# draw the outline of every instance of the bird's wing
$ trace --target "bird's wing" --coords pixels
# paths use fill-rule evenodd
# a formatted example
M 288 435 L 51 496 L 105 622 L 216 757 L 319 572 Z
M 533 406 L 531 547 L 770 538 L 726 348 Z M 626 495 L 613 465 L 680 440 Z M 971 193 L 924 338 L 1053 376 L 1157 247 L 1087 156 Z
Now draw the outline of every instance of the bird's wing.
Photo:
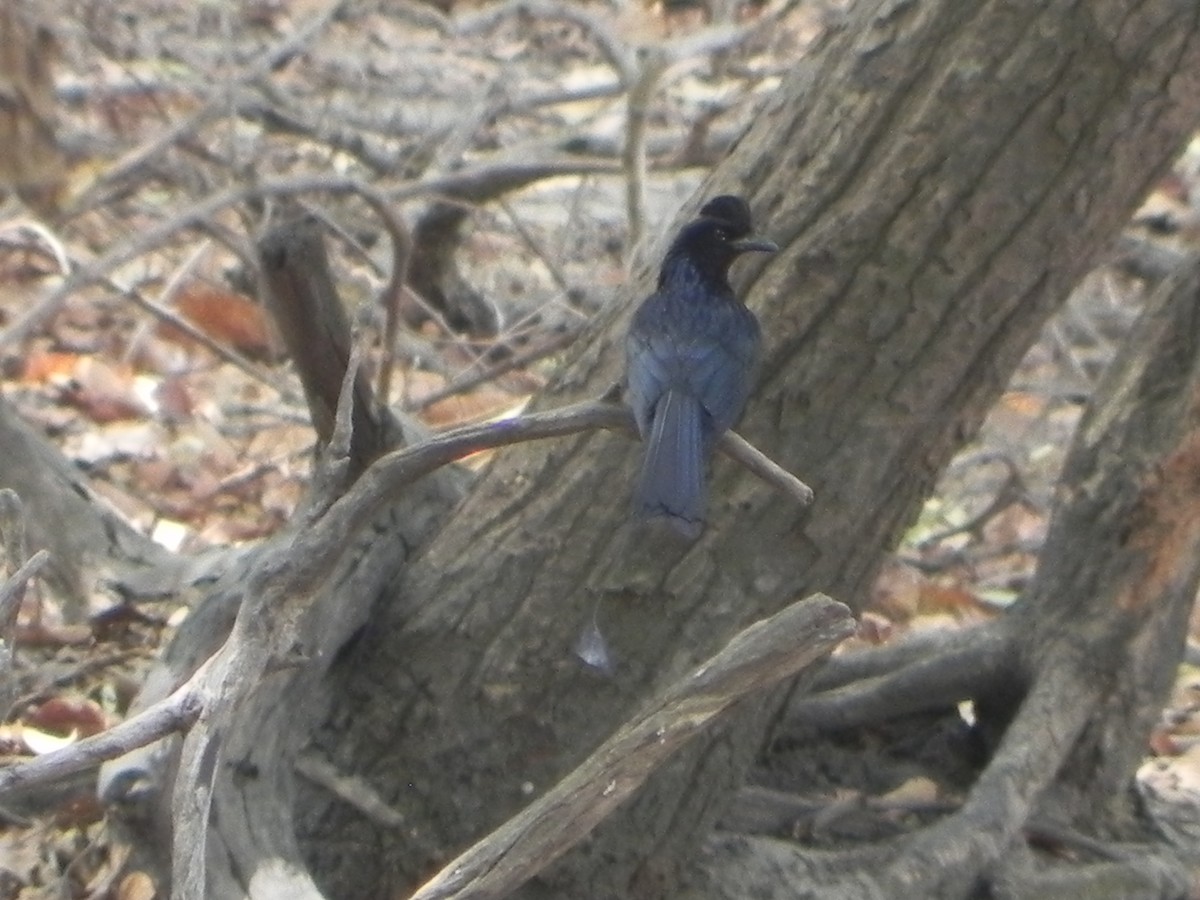
M 649 434 L 655 406 L 671 383 L 676 368 L 674 347 L 670 329 L 664 326 L 664 321 L 670 318 L 670 310 L 665 308 L 665 296 L 656 293 L 650 296 L 636 312 L 626 340 L 626 401 L 634 413 L 640 433 L 644 438 Z
M 760 345 L 759 327 L 753 314 L 737 301 L 697 302 L 693 296 L 661 291 L 651 296 L 636 314 L 627 338 L 627 380 L 628 400 L 644 437 L 648 433 L 655 406 L 667 389 L 677 389 L 696 397 L 705 411 L 710 432 L 717 435 L 732 427 L 740 416 L 748 398 Z
M 690 384 L 711 420 L 714 434 L 720 434 L 734 426 L 744 410 L 752 385 L 759 354 L 760 334 L 756 318 L 741 304 L 724 304 L 712 312 L 719 326 L 708 333 L 719 337 L 698 341 L 688 348 Z

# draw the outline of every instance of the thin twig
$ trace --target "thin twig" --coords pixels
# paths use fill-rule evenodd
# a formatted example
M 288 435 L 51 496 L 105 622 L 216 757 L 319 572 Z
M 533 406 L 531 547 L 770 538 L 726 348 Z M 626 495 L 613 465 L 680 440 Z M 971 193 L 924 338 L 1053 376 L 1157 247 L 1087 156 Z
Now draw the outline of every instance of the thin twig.
M 379 301 L 385 316 L 382 336 L 376 394 L 376 401 L 380 407 L 387 407 L 390 401 L 391 383 L 396 360 L 397 341 L 400 328 L 402 300 L 405 292 L 412 252 L 412 236 L 406 224 L 384 197 L 373 191 L 361 194 L 380 218 L 391 240 L 392 250 L 392 265 L 388 282 L 380 295 Z
M 253 378 L 272 388 L 286 401 L 296 400 L 299 395 L 292 384 L 265 368 L 254 363 L 235 350 L 216 340 L 197 326 L 174 311 L 165 307 L 146 297 L 135 288 L 123 286 L 109 278 L 102 278 L 102 283 L 131 301 L 137 306 L 171 327 L 176 329 L 223 360 L 235 366 Z
M 299 176 L 254 184 L 234 185 L 205 197 L 79 268 L 0 334 L 0 350 L 14 347 L 34 334 L 61 309 L 67 298 L 88 285 L 104 281 L 120 266 L 169 242 L 181 230 L 192 228 L 206 231 L 214 215 L 229 207 L 258 197 L 279 197 L 318 192 L 367 196 L 374 192 L 393 201 L 440 194 L 470 201 L 489 199 L 539 180 L 562 175 L 616 174 L 620 169 L 612 163 L 571 157 L 541 161 L 503 160 L 417 181 L 407 181 L 388 187 L 370 188 L 356 178 L 319 175 Z
M 366 779 L 339 771 L 328 759 L 310 750 L 302 754 L 296 759 L 295 768 L 304 777 L 328 791 L 381 827 L 388 829 L 400 829 L 406 823 L 404 814 L 388 803 Z
M 460 18 L 454 22 L 454 32 L 461 36 L 487 31 L 506 18 L 516 15 L 527 15 L 539 20 L 558 19 L 574 24 L 590 37 L 598 49 L 626 85 L 630 82 L 634 72 L 633 51 L 624 39 L 612 28 L 607 20 L 576 4 L 559 3 L 554 0 L 511 0 Z
M 639 250 L 645 231 L 646 130 L 654 92 L 668 65 L 667 54 L 647 47 L 637 58 L 637 73 L 629 85 L 626 120 L 626 137 L 622 157 L 622 167 L 625 179 L 627 226 L 626 264 L 632 264 L 634 254 Z
M 207 664 L 199 669 L 188 681 L 169 696 L 133 717 L 103 732 L 41 756 L 0 769 L 0 798 L 33 785 L 58 779 L 122 755 L 174 732 L 187 728 L 196 718 L 202 706 L 201 696 L 196 686 L 207 676 Z
M 159 310 L 169 311 L 182 287 L 211 249 L 212 239 L 206 238 L 171 272 L 155 300 L 151 301 Z M 147 321 L 140 326 L 130 339 L 122 358 L 127 362 L 137 356 L 147 335 L 151 330 L 151 323 Z M 161 321 L 163 317 L 154 314 Z
M 735 432 L 729 430 L 722 438 L 718 446 L 729 457 L 742 465 L 769 485 L 804 507 L 814 500 L 813 490 L 797 477 L 783 468 Z
M 545 251 L 545 249 L 526 226 L 507 199 L 502 198 L 499 203 L 515 230 L 518 236 L 529 250 L 542 261 L 558 289 L 566 295 L 571 294 L 572 288 L 561 267 L 553 256 Z
M 155 157 L 180 141 L 194 134 L 210 122 L 228 113 L 229 104 L 228 91 L 237 87 L 252 84 L 298 52 L 326 27 L 344 5 L 344 0 L 335 0 L 261 55 L 256 55 L 253 63 L 248 70 L 227 82 L 217 97 L 212 98 L 202 107 L 151 140 L 127 153 L 108 170 L 96 178 L 88 193 L 77 205 L 81 209 L 87 209 L 90 197 L 96 197 L 104 187 L 122 181 Z
M 89 656 L 46 679 L 18 697 L 6 713 L 0 713 L 0 718 L 6 719 L 11 718 L 15 711 L 32 705 L 49 698 L 58 690 L 88 675 L 134 659 L 148 659 L 155 653 L 148 646 L 130 649 L 125 649 L 99 656 Z
M 494 380 L 513 369 L 521 368 L 560 351 L 571 345 L 579 336 L 583 329 L 572 328 L 550 336 L 545 341 L 512 354 L 494 365 L 484 368 L 473 368 L 461 373 L 447 384 L 406 405 L 408 411 L 421 411 L 449 397 L 467 392 L 480 385 Z

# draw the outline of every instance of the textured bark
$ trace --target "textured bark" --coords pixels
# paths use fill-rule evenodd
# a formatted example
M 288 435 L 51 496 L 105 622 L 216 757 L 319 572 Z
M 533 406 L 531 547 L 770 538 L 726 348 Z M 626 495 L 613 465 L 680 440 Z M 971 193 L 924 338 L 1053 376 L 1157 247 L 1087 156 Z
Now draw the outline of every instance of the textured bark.
M 765 839 L 720 838 L 710 843 L 711 897 L 744 897 L 749 886 L 763 900 L 794 897 L 793 884 L 800 880 L 826 900 L 858 900 L 865 897 L 1089 897 L 1172 898 L 1188 894 L 1188 866 L 1133 816 L 1131 779 L 1182 657 L 1187 620 L 1200 580 L 1200 263 L 1192 262 L 1156 293 L 1094 397 L 1066 461 L 1058 501 L 1034 582 L 1010 615 L 946 649 L 926 640 L 929 655 L 850 689 L 805 699 L 791 711 L 791 725 L 805 728 L 809 747 L 821 728 L 847 728 L 974 700 L 980 720 L 995 739 L 995 751 L 960 807 L 922 830 L 837 854 Z M 1076 860 L 1034 859 L 1033 843 L 1077 849 Z M 878 653 L 879 662 L 897 661 L 898 653 Z
M 1104 822 L 1107 833 L 1126 834 L 1135 823 L 1130 784 L 1183 657 L 1188 621 L 1200 580 L 1200 264 L 1194 259 L 1164 285 L 1098 389 L 1096 399 L 1079 428 L 1058 489 L 1060 507 L 1041 558 L 1045 561 L 1027 595 L 1012 613 L 1011 632 L 1030 636 L 1021 646 L 1026 682 L 1068 683 L 1075 677 L 1100 692 L 1097 705 L 1064 766 L 1051 807 L 1081 824 Z
M 22 420 L 6 402 L 0 401 L 0 452 L 5 463 L 0 468 L 0 485 L 18 492 L 26 509 L 29 550 L 48 549 L 52 559 L 42 575 L 64 601 L 69 614 L 82 618 L 98 582 L 121 595 L 136 600 L 160 599 L 181 589 L 195 573 L 96 501 L 86 481 L 52 444 Z
M 774 260 L 738 273 L 767 335 L 767 361 L 742 431 L 815 488 L 818 504 L 803 514 L 718 460 L 709 528 L 694 547 L 667 544 L 629 530 L 626 508 L 637 448 L 618 436 L 601 435 L 505 452 L 431 545 L 402 575 L 361 641 L 342 655 L 327 688 L 340 700 L 315 740 L 340 769 L 362 776 L 404 816 L 404 827 L 387 831 L 322 791 L 300 794 L 297 830 L 318 878 L 335 898 L 399 892 L 552 783 L 605 738 L 642 698 L 715 649 L 743 624 L 812 589 L 860 606 L 882 553 L 890 547 L 955 449 L 969 438 L 1044 321 L 1097 259 L 1200 118 L 1200 36 L 1193 2 L 1044 2 L 860 2 L 846 27 L 794 72 L 705 190 L 746 193 L 765 230 L 784 247 Z M 653 777 L 639 796 L 522 897 L 671 896 L 674 863 L 701 839 L 761 742 L 774 704 L 761 701 Z M 631 305 L 626 302 L 595 333 L 539 403 L 552 406 L 599 393 L 619 376 L 618 342 Z M 618 660 L 615 677 L 602 679 L 575 660 L 570 647 L 595 615 Z M 631 302 L 649 287 L 644 274 L 627 292 Z

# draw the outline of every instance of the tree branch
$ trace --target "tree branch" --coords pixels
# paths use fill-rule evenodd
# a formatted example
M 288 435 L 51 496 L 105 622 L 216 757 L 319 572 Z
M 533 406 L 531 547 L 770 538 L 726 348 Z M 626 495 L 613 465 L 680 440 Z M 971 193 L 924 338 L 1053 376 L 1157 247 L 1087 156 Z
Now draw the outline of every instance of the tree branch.
M 202 702 L 198 687 L 207 672 L 207 666 L 203 666 L 192 678 L 168 697 L 113 728 L 41 756 L 0 769 L 0 798 L 36 784 L 63 777 L 115 758 L 189 726 L 195 721 L 201 710 Z
M 704 729 L 735 701 L 801 671 L 855 631 L 849 608 L 818 593 L 746 628 L 732 639 L 721 651 L 658 697 L 546 794 L 451 862 L 414 894 L 412 900 L 466 900 L 507 895 L 581 840 L 681 745 Z

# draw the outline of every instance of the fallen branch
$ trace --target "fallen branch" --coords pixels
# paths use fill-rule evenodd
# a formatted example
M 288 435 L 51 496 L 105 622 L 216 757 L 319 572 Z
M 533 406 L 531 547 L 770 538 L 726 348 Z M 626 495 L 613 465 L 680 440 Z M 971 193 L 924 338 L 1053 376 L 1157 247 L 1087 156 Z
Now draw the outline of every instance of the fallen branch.
M 849 608 L 819 593 L 789 606 L 773 616 L 756 622 L 735 636 L 724 649 L 657 698 L 546 794 L 451 862 L 414 894 L 411 900 L 464 900 L 505 896 L 575 845 L 639 786 L 666 758 L 739 699 L 798 673 L 855 631 Z
M 890 674 L 915 662 L 961 648 L 964 644 L 994 640 L 996 631 L 1003 634 L 1002 626 L 989 623 L 970 629 L 953 627 L 935 628 L 913 632 L 899 639 L 877 646 L 842 653 L 831 658 L 813 680 L 810 691 L 819 692 L 829 691 L 847 684 Z

